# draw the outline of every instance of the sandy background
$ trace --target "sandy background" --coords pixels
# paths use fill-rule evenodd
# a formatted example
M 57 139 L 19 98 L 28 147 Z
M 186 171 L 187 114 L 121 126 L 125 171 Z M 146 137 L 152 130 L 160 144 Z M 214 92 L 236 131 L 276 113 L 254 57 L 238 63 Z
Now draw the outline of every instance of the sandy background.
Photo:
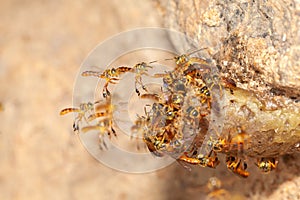
M 0 100 L 4 107 L 4 111 L 0 112 L 0 199 L 156 199 L 203 199 L 209 191 L 206 186 L 208 178 L 215 175 L 221 179 L 224 186 L 235 199 L 275 199 L 300 199 L 299 189 L 300 185 L 299 164 L 293 161 L 297 155 L 281 158 L 282 163 L 277 171 L 263 176 L 250 166 L 250 170 L 254 173 L 249 179 L 243 180 L 233 175 L 221 164 L 218 170 L 195 168 L 191 173 L 176 164 L 157 172 L 139 175 L 122 173 L 103 166 L 89 155 L 82 146 L 78 138 L 74 136 L 72 129 L 72 116 L 66 117 L 59 116 L 59 112 L 62 108 L 72 105 L 72 96 L 73 84 L 81 63 L 91 50 L 100 42 L 113 35 L 129 29 L 148 26 L 155 26 L 162 27 L 162 20 L 152 1 L 137 1 L 127 0 L 123 1 L 111 0 L 109 1 L 0 1 L 0 29 L 1 33 L 0 44 Z

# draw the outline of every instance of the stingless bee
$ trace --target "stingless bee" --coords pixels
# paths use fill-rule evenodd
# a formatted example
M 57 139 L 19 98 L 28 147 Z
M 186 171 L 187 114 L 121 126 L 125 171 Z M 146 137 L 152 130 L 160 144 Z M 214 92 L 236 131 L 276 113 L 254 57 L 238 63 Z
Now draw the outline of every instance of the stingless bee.
M 257 159 L 257 161 L 256 166 L 257 164 L 257 166 L 262 172 L 267 173 L 271 172 L 272 170 L 276 169 L 278 162 L 279 161 L 274 158 L 261 158 Z
M 96 107 L 96 112 L 88 116 L 87 120 L 90 122 L 96 119 L 98 120 L 96 124 L 97 125 L 83 127 L 81 131 L 86 132 L 90 130 L 96 130 L 100 131 L 100 135 L 106 134 L 109 136 L 111 136 L 111 132 L 114 136 L 116 136 L 116 132 L 113 127 L 113 113 L 115 109 L 115 106 L 112 104 L 111 99 L 112 98 L 108 98 L 104 104 L 101 104 Z
M 217 157 L 215 152 L 211 151 L 210 152 L 208 155 L 199 154 L 196 158 L 190 157 L 185 153 L 181 156 L 179 157 L 179 161 L 183 161 L 194 165 L 199 165 L 203 167 L 205 167 L 216 168 L 216 167 L 220 162 Z M 212 157 L 212 153 L 214 154 Z
M 249 173 L 250 172 L 246 171 L 247 167 L 247 165 L 245 161 L 242 161 L 242 159 L 238 159 L 237 157 L 233 156 L 226 156 L 226 158 L 227 168 L 233 172 L 241 177 L 246 178 L 249 176 Z
M 139 97 L 140 95 L 140 91 L 138 89 L 137 85 L 139 84 L 142 88 L 143 90 L 147 92 L 147 90 L 145 86 L 142 81 L 142 76 L 144 75 L 149 76 L 148 71 L 149 68 L 153 68 L 154 67 L 149 65 L 158 61 L 151 61 L 153 62 L 145 63 L 147 62 L 142 62 L 135 65 L 134 66 L 130 71 L 131 72 L 135 74 L 135 90 Z
M 105 79 L 105 82 L 102 93 L 103 97 L 106 98 L 111 95 L 108 89 L 108 83 L 115 84 L 120 80 L 120 75 L 131 70 L 132 68 L 122 66 L 122 67 L 106 69 L 104 72 L 90 71 L 86 71 L 81 74 L 83 76 L 92 76 Z
M 91 122 L 96 120 L 96 123 L 93 123 L 93 125 L 89 125 L 84 127 L 80 130 L 84 133 L 91 131 L 96 131 L 98 132 L 99 142 L 99 148 L 103 150 L 102 146 L 107 147 L 103 139 L 105 135 L 109 136 L 111 138 L 112 135 L 117 136 L 116 132 L 113 126 L 113 114 L 115 107 L 112 103 L 110 97 L 106 99 L 105 103 L 97 105 L 95 108 L 95 112 L 91 114 L 87 117 L 87 122 Z
M 77 113 L 77 115 L 73 123 L 73 129 L 74 131 L 78 131 L 79 129 L 79 124 L 82 120 L 83 118 L 87 123 L 88 121 L 86 115 L 86 113 L 93 113 L 91 112 L 95 109 L 94 108 L 95 103 L 99 103 L 97 102 L 93 103 L 89 102 L 87 103 L 81 103 L 78 108 L 66 108 L 60 111 L 60 115 L 64 115 L 72 112 Z
M 175 58 L 169 59 L 165 59 L 168 60 L 175 60 L 176 66 L 174 70 L 176 72 L 181 72 L 181 73 L 186 70 L 187 70 L 187 68 L 196 63 L 197 64 L 199 64 L 203 66 L 202 68 L 210 68 L 210 66 L 208 62 L 205 59 L 197 57 L 190 57 L 191 55 L 203 50 L 207 49 L 209 48 L 201 48 L 187 54 L 183 54 L 173 57 Z

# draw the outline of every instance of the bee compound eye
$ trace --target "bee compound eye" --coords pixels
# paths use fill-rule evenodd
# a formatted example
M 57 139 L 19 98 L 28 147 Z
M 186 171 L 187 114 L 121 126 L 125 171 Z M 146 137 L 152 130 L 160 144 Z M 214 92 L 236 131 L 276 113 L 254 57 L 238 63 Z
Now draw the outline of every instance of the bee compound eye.
M 190 114 L 190 116 L 194 118 L 198 116 L 199 114 L 199 112 L 195 109 L 193 109 Z

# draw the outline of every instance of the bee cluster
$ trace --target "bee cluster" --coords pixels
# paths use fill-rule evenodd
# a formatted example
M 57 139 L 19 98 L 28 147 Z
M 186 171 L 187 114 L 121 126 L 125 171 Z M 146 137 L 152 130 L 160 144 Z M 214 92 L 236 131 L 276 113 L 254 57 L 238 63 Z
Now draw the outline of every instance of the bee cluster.
M 104 102 L 99 101 L 92 103 L 83 103 L 77 108 L 66 108 L 61 111 L 61 115 L 71 112 L 77 113 L 73 126 L 74 131 L 80 131 L 84 133 L 93 130 L 99 131 L 100 149 L 107 148 L 102 138 L 106 135 L 111 136 L 117 136 L 114 126 L 113 115 L 114 107 L 111 93 L 108 89 L 109 84 L 117 84 L 120 80 L 122 75 L 126 73 L 133 73 L 135 76 L 135 90 L 140 99 L 150 99 L 155 102 L 144 107 L 145 112 L 143 116 L 138 115 L 134 124 L 131 128 L 132 135 L 141 137 L 151 153 L 160 157 L 166 155 L 173 157 L 179 162 L 206 167 L 215 168 L 220 162 L 217 154 L 222 153 L 226 155 L 226 160 L 227 168 L 236 174 L 242 177 L 248 177 L 250 172 L 246 171 L 247 165 L 243 153 L 244 146 L 248 140 L 248 135 L 243 132 L 242 128 L 237 127 L 237 133 L 233 137 L 229 134 L 225 136 L 220 134 L 218 127 L 214 127 L 217 122 L 213 116 L 222 115 L 219 110 L 222 110 L 221 102 L 227 90 L 231 91 L 237 86 L 230 80 L 220 78 L 212 63 L 205 59 L 198 57 L 192 57 L 191 54 L 176 55 L 173 59 L 176 65 L 173 70 L 163 73 L 150 75 L 153 77 L 162 79 L 161 91 L 157 93 L 150 93 L 143 83 L 142 76 L 149 76 L 148 69 L 153 68 L 152 64 L 157 61 L 147 63 L 143 62 L 130 67 L 108 68 L 104 72 L 90 71 L 84 71 L 81 76 L 93 76 L 106 80 L 102 92 L 104 98 Z M 264 172 L 269 172 L 276 168 L 277 160 L 273 158 L 262 158 L 257 161 L 256 165 Z M 82 120 L 88 123 L 97 119 L 96 125 L 88 125 L 82 128 L 78 127 Z M 143 89 L 144 93 L 142 95 L 139 86 Z

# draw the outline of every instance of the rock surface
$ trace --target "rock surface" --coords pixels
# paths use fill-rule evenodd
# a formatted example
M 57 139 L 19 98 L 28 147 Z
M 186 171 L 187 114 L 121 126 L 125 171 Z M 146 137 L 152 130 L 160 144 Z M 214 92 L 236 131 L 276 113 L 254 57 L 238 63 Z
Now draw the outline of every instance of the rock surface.
M 150 1 L 115 1 L 53 1 L 1 1 L 0 8 L 1 49 L 0 54 L 0 100 L 3 106 L 0 116 L 1 123 L 0 130 L 0 199 L 143 199 L 196 199 L 204 198 L 209 191 L 205 185 L 211 176 L 218 176 L 222 181 L 224 189 L 228 190 L 235 199 L 299 199 L 299 177 L 300 173 L 299 156 L 295 155 L 281 158 L 278 170 L 267 175 L 262 175 L 252 166 L 253 176 L 246 180 L 242 180 L 229 172 L 224 165 L 220 165 L 217 170 L 207 169 L 196 167 L 190 172 L 176 164 L 154 173 L 136 175 L 123 173 L 110 169 L 94 160 L 85 150 L 72 130 L 72 116 L 66 117 L 59 116 L 59 111 L 66 106 L 72 106 L 72 93 L 73 85 L 77 72 L 82 61 L 86 56 L 98 43 L 119 32 L 143 26 L 162 26 L 162 17 L 156 12 L 156 8 L 164 13 L 164 7 Z M 211 13 L 207 13 L 205 23 L 211 26 L 216 26 L 221 23 L 215 15 L 219 11 L 215 10 Z M 208 5 L 204 0 L 197 8 Z M 288 54 L 296 56 L 296 48 Z M 294 87 L 293 82 L 289 82 L 285 85 Z M 221 47 L 216 44 L 212 44 L 217 49 Z M 292 37 L 290 32 L 285 38 Z

